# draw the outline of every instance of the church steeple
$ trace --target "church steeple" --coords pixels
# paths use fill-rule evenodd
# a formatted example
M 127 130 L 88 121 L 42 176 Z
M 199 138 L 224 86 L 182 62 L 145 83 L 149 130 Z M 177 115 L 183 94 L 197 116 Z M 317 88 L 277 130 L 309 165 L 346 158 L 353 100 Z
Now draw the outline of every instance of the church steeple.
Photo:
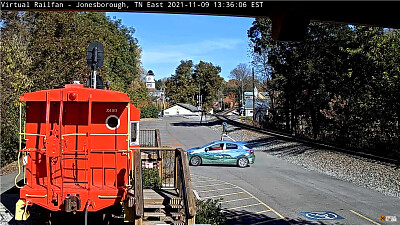
M 152 70 L 150 70 L 147 72 L 146 79 L 146 86 L 150 91 L 154 91 L 155 89 L 155 80 L 154 78 L 155 76 Z

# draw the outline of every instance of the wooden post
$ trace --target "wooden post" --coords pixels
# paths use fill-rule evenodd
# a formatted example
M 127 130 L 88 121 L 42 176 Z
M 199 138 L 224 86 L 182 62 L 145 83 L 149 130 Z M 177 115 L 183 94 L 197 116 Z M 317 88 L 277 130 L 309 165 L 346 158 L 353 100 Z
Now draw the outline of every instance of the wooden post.
M 159 176 L 162 183 L 163 164 L 163 151 L 157 151 L 157 163 L 159 172 Z M 161 140 L 160 133 L 159 129 L 155 129 L 156 141 L 156 147 L 161 147 Z
M 180 153 L 181 157 L 181 164 L 184 177 L 185 178 L 181 181 L 184 182 L 184 186 L 186 189 L 186 196 L 188 209 L 189 213 L 188 218 L 194 218 L 196 214 L 196 212 L 195 199 L 191 182 L 191 179 L 187 154 L 183 149 L 180 148 L 176 150 Z
M 139 218 L 140 223 L 138 224 L 141 224 L 144 212 L 143 188 L 142 183 L 142 170 L 141 155 L 141 151 L 137 148 L 134 153 L 135 171 L 134 170 L 135 178 L 134 183 L 135 191 L 134 189 L 135 203 L 135 224 L 137 224 L 136 222 Z

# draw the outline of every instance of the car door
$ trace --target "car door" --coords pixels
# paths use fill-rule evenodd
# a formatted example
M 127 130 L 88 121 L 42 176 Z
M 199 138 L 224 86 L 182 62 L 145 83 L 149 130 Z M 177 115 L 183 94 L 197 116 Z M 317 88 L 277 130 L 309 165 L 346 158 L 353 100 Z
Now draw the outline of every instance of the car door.
M 236 164 L 237 162 L 238 157 L 241 155 L 239 148 L 238 150 L 238 145 L 234 143 L 229 143 L 229 141 L 226 145 L 224 152 L 224 163 L 229 164 Z
M 219 142 L 218 143 L 214 143 L 211 145 L 205 148 L 204 156 L 203 159 L 203 163 L 214 164 L 222 164 L 224 161 L 223 153 L 224 151 L 224 144 Z

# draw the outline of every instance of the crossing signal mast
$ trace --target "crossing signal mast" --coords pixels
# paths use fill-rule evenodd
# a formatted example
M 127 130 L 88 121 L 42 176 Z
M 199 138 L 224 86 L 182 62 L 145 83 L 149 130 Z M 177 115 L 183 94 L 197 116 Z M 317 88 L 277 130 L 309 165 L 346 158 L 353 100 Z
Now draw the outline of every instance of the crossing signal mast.
M 104 60 L 104 48 L 102 43 L 98 42 L 93 42 L 88 46 L 87 51 L 87 64 L 91 69 L 91 74 L 90 78 L 87 83 L 87 87 L 88 86 L 94 89 L 102 89 L 103 87 L 103 83 L 101 78 L 97 76 L 97 69 L 98 69 L 103 66 Z

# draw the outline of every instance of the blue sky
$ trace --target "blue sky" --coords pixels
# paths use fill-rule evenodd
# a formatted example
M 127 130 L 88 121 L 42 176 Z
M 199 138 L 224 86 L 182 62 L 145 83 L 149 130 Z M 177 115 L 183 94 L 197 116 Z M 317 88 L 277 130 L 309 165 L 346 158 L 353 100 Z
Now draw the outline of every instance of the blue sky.
M 248 56 L 248 43 L 247 32 L 255 18 L 218 16 L 195 15 L 173 14 L 145 13 L 119 13 L 115 12 L 106 14 L 112 19 L 122 19 L 122 24 L 135 28 L 135 35 L 142 50 L 142 63 L 145 70 L 152 70 L 155 75 L 155 79 L 159 79 L 171 76 L 175 71 L 181 60 L 193 60 L 196 65 L 201 60 L 212 63 L 221 67 L 222 71 L 220 75 L 226 80 L 229 80 L 230 71 L 240 63 L 248 63 L 252 60 Z

